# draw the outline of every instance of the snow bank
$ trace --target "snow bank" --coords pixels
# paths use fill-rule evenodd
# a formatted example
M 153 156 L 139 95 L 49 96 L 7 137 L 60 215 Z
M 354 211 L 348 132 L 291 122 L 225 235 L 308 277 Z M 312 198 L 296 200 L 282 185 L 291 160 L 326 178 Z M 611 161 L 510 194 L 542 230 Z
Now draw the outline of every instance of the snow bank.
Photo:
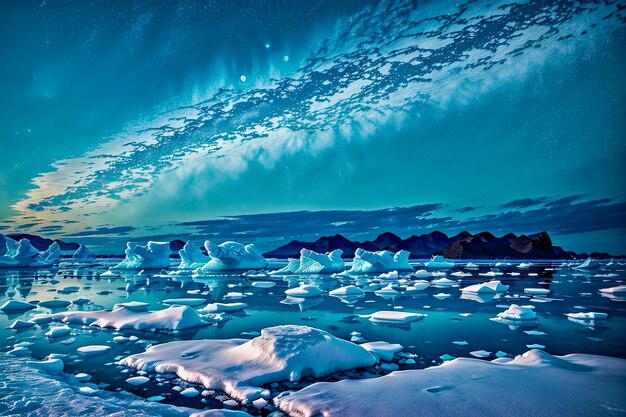
M 271 274 L 321 274 L 341 272 L 345 269 L 345 264 L 341 257 L 343 251 L 338 249 L 326 254 L 318 253 L 314 251 L 302 248 L 300 252 L 300 259 L 289 259 L 288 265 L 281 269 L 271 272 Z
M 207 263 L 211 259 L 206 255 L 204 255 L 198 246 L 192 241 L 187 241 L 181 250 L 179 250 L 181 261 L 178 267 L 180 269 L 196 269 L 201 267 Z
M 471 285 L 460 290 L 464 293 L 499 293 L 504 292 L 508 290 L 509 286 L 501 284 L 501 282 L 497 280 L 493 280 L 488 282 L 477 284 Z
M 268 267 L 268 262 L 256 248 L 253 244 L 246 245 L 236 242 L 225 242 L 219 245 L 206 240 L 205 245 L 210 260 L 201 267 L 194 270 L 194 274 L 201 275 L 208 274 L 220 271 L 245 271 L 253 269 L 262 269 Z
M 455 263 L 448 260 L 444 257 L 441 255 L 435 255 L 427 262 L 426 262 L 424 266 L 428 268 L 443 268 L 441 269 L 453 268 L 455 265 Z
M 37 315 L 31 320 L 35 322 L 57 321 L 69 324 L 82 324 L 104 328 L 111 327 L 118 330 L 129 329 L 141 330 L 152 329 L 172 331 L 197 327 L 205 324 L 199 315 L 191 308 L 187 306 L 175 306 L 162 310 L 151 312 L 136 311 L 121 304 L 116 304 L 111 311 L 107 310 L 91 311 L 69 311 L 53 314 L 43 314 Z
M 432 416 L 463 417 L 474 415 L 489 417 L 542 415 L 574 415 L 596 416 L 619 415 L 626 407 L 626 398 L 623 394 L 623 382 L 626 377 L 626 360 L 592 355 L 575 354 L 558 357 L 534 349 L 512 360 L 497 359 L 491 362 L 477 359 L 463 358 L 454 359 L 442 365 L 425 369 L 394 372 L 386 376 L 372 379 L 317 383 L 276 400 L 280 409 L 290 415 L 306 417 L 318 416 L 331 417 L 361 417 Z
M 296 381 L 308 376 L 320 378 L 335 372 L 373 365 L 376 361 L 375 357 L 360 346 L 337 338 L 324 331 L 304 326 L 287 325 L 263 329 L 260 336 L 253 339 L 201 340 L 175 341 L 150 347 L 146 352 L 130 356 L 122 360 L 121 364 L 149 372 L 175 373 L 182 379 L 204 385 L 208 389 L 220 389 L 240 402 L 248 402 L 270 394 L 259 385 L 285 380 Z
M 28 239 L 22 239 L 18 242 L 4 235 L 0 234 L 0 268 L 46 268 L 51 266 L 59 260 L 60 256 L 60 248 L 57 242 L 53 242 L 46 251 L 40 252 L 34 247 Z
M 389 251 L 370 252 L 360 248 L 356 250 L 352 268 L 344 273 L 349 274 L 358 274 L 381 273 L 388 272 L 393 270 L 400 271 L 414 271 L 410 265 L 408 260 L 409 256 L 409 252 L 402 250 L 394 254 Z
M 113 268 L 115 269 L 157 269 L 168 268 L 170 265 L 170 261 L 169 256 L 171 252 L 170 247 L 168 242 L 159 242 L 149 241 L 145 247 L 132 242 L 128 242 L 125 252 L 127 257 Z

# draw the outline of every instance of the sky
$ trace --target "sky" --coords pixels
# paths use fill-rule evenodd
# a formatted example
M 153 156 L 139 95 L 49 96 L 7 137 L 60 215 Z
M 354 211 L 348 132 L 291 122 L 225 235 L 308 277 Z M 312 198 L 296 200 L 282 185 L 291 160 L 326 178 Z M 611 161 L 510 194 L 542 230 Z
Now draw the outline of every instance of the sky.
M 388 230 L 405 237 L 438 229 L 446 233 L 490 231 L 497 234 L 548 231 L 558 245 L 580 252 L 603 251 L 626 254 L 626 24 L 626 15 L 617 2 L 561 1 L 319 1 L 4 1 L 0 2 L 0 222 L 0 233 L 24 232 L 86 243 L 103 252 L 120 252 L 127 240 L 182 239 L 255 242 L 264 251 L 294 239 L 313 240 L 321 235 L 339 233 L 362 241 Z

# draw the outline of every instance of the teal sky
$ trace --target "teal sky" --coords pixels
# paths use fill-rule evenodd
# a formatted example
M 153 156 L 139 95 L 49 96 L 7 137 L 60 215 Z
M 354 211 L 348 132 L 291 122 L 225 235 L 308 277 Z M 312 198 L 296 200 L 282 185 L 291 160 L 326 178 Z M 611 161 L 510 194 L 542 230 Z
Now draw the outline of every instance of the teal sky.
M 370 210 L 433 204 L 437 206 L 420 216 L 433 221 L 409 223 L 397 232 L 416 233 L 436 229 L 509 230 L 518 233 L 548 230 L 557 243 L 571 250 L 625 253 L 626 65 L 624 20 L 613 5 L 532 1 L 500 7 L 506 3 L 396 2 L 316 1 L 303 4 L 288 1 L 198 2 L 36 2 L 7 1 L 0 3 L 0 85 L 0 224 L 4 232 L 23 231 L 117 248 L 127 239 L 154 236 L 184 237 L 193 231 L 180 223 L 263 213 L 256 228 L 216 237 L 235 238 L 240 232 L 261 245 L 333 230 L 314 224 L 305 229 L 264 234 L 283 213 L 296 210 Z M 571 195 L 576 199 L 559 205 L 548 204 Z M 382 213 L 376 221 L 382 232 L 387 218 Z M 552 207 L 542 222 L 539 207 Z M 533 200 L 526 205 L 506 204 L 521 199 Z M 322 224 L 338 222 L 328 212 Z M 559 219 L 555 207 L 572 220 Z

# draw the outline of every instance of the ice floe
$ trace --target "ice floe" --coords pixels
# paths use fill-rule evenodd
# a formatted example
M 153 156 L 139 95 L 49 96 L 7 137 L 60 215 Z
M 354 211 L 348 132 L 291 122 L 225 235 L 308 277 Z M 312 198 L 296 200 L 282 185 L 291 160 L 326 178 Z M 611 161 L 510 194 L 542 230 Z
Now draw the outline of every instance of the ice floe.
M 201 267 L 194 270 L 194 275 L 206 275 L 221 271 L 243 271 L 267 268 L 268 262 L 256 248 L 253 244 L 246 245 L 236 242 L 229 241 L 218 245 L 210 241 L 206 241 L 204 245 L 210 260 Z
M 399 324 L 403 325 L 415 322 L 423 319 L 427 316 L 426 314 L 406 312 L 396 311 L 379 311 L 370 315 L 369 321 L 376 324 Z
M 0 310 L 8 314 L 22 313 L 36 308 L 38 306 L 28 303 L 17 300 L 10 300 L 6 302 L 1 306 L 0 305 Z
M 323 274 L 340 272 L 345 269 L 345 265 L 341 256 L 344 251 L 337 249 L 329 253 L 324 254 L 303 248 L 300 252 L 300 259 L 289 259 L 288 265 L 281 269 L 271 272 L 273 274 Z
M 95 264 L 97 260 L 95 256 L 91 252 L 86 245 L 81 244 L 78 248 L 74 253 L 70 261 L 73 263 L 84 264 Z
M 301 283 L 298 287 L 285 290 L 285 294 L 292 297 L 305 298 L 314 297 L 318 297 L 322 294 L 322 290 L 318 287 L 314 285 Z
M 430 268 L 447 269 L 455 267 L 455 263 L 446 259 L 446 258 L 441 255 L 435 255 L 428 261 L 424 264 L 425 267 Z
M 377 360 L 370 352 L 358 345 L 337 338 L 324 331 L 304 326 L 287 325 L 263 329 L 260 336 L 253 339 L 201 340 L 176 341 L 153 346 L 143 353 L 130 356 L 121 360 L 120 364 L 150 372 L 174 373 L 186 381 L 202 384 L 208 389 L 219 389 L 238 401 L 248 403 L 261 397 L 268 398 L 270 392 L 260 386 L 269 383 L 279 381 L 296 381 L 306 377 L 320 378 L 335 372 L 373 365 Z
M 159 242 L 149 241 L 145 246 L 130 242 L 127 243 L 127 247 L 125 251 L 126 256 L 124 260 L 117 264 L 113 269 L 157 269 L 168 268 L 170 265 L 170 257 L 171 250 L 168 242 Z
M 181 250 L 179 250 L 179 254 L 181 261 L 178 267 L 180 269 L 196 269 L 201 267 L 207 263 L 210 259 L 207 255 L 203 254 L 199 247 L 191 240 L 187 241 Z
M 492 280 L 492 281 L 471 285 L 467 287 L 461 288 L 461 291 L 465 293 L 499 293 L 504 292 L 508 290 L 509 286 L 503 284 L 497 280 Z
M 607 313 L 593 312 L 580 312 L 576 313 L 564 313 L 569 318 L 586 321 L 590 321 L 605 320 L 607 319 L 608 315 Z
M 356 296 L 360 297 L 365 295 L 364 291 L 360 288 L 353 285 L 350 285 L 342 287 L 329 291 L 329 295 L 337 297 Z
M 215 303 L 209 304 L 199 311 L 205 313 L 213 313 L 228 312 L 239 311 L 244 309 L 249 306 L 246 303 L 236 302 L 234 303 Z
M 508 309 L 503 312 L 497 314 L 496 320 L 497 319 L 516 322 L 521 321 L 530 321 L 537 320 L 537 317 L 531 306 L 520 306 L 516 304 L 512 304 Z
M 600 262 L 592 258 L 587 258 L 582 264 L 574 266 L 573 269 L 580 270 L 594 270 L 600 268 L 601 265 Z
M 392 271 L 414 271 L 409 262 L 409 252 L 402 250 L 394 254 L 389 251 L 383 251 L 371 252 L 360 248 L 355 251 L 352 268 L 345 272 L 347 274 L 359 274 L 382 273 Z
M 28 239 L 23 239 L 16 241 L 5 235 L 0 234 L 0 268 L 46 268 L 55 264 L 60 259 L 60 248 L 57 242 L 53 242 L 46 251 L 40 252 L 34 247 Z

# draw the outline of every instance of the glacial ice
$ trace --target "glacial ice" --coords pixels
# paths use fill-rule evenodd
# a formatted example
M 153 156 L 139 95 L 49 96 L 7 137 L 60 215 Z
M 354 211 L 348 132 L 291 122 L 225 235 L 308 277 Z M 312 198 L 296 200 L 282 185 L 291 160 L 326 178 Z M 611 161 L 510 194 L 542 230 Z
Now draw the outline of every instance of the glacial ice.
M 303 248 L 300 252 L 300 259 L 295 259 L 289 258 L 288 265 L 281 269 L 271 272 L 271 274 L 324 274 L 340 272 L 345 269 L 345 265 L 341 256 L 344 251 L 337 249 L 329 253 L 324 254 Z
M 497 314 L 497 319 L 511 321 L 524 321 L 537 320 L 537 317 L 533 310 L 530 306 L 520 306 L 516 304 L 512 304 L 508 309 L 503 312 Z
M 181 250 L 179 250 L 179 253 L 181 261 L 178 267 L 180 269 L 196 269 L 202 267 L 210 260 L 210 256 L 204 255 L 200 249 L 193 241 L 189 240 L 185 244 Z
M 170 247 L 168 242 L 158 242 L 150 241 L 144 246 L 132 242 L 128 242 L 125 252 L 126 256 L 124 260 L 117 264 L 113 269 L 157 269 L 168 268 L 170 265 Z
M 302 298 L 317 297 L 322 294 L 322 290 L 317 286 L 308 284 L 301 283 L 298 287 L 285 290 L 285 292 L 288 296 Z
M 619 285 L 618 286 L 607 288 L 605 288 L 598 290 L 602 293 L 609 294 L 619 294 L 626 293 L 626 285 Z
M 608 316 L 608 313 L 591 312 L 580 312 L 576 313 L 564 313 L 569 318 L 587 321 L 606 320 Z
M 428 268 L 432 268 L 445 269 L 453 268 L 455 265 L 455 263 L 448 260 L 444 257 L 441 255 L 435 255 L 427 262 L 426 262 L 424 266 Z
M 45 268 L 53 266 L 60 259 L 60 248 L 57 242 L 53 242 L 46 251 L 40 252 L 34 247 L 28 239 L 22 239 L 18 242 L 5 235 L 0 234 L 0 268 Z
M 323 415 L 327 417 L 359 417 L 364 416 L 391 417 L 413 415 L 427 417 L 444 415 L 448 417 L 463 417 L 472 415 L 493 416 L 552 415 L 581 415 L 581 409 L 585 416 L 606 416 L 610 410 L 626 410 L 626 397 L 622 395 L 624 379 L 626 375 L 626 360 L 615 358 L 581 354 L 574 354 L 558 357 L 536 350 L 532 350 L 514 359 L 500 358 L 490 362 L 481 359 L 463 358 L 452 359 L 443 365 L 425 369 L 394 372 L 381 378 L 316 383 L 294 393 L 277 398 L 277 405 L 284 413 L 306 417 Z
M 246 308 L 248 305 L 244 303 L 238 302 L 233 303 L 215 303 L 209 304 L 199 311 L 205 313 L 212 313 L 229 312 L 238 311 Z
M 409 252 L 402 250 L 394 254 L 389 251 L 370 252 L 360 248 L 355 251 L 352 268 L 344 273 L 347 274 L 360 274 L 383 273 L 395 270 L 398 271 L 414 271 L 409 262 Z
M 239 401 L 248 403 L 262 397 L 267 398 L 269 392 L 260 386 L 268 383 L 287 380 L 294 382 L 306 377 L 320 378 L 335 372 L 373 365 L 377 361 L 373 355 L 358 345 L 337 338 L 324 331 L 305 326 L 287 325 L 263 329 L 260 336 L 253 339 L 199 340 L 176 341 L 153 346 L 143 353 L 133 355 L 121 360 L 120 364 L 149 372 L 174 373 L 186 381 L 204 385 L 208 389 L 218 389 L 224 391 L 231 397 Z
M 206 324 L 193 309 L 187 306 L 173 306 L 162 310 L 150 312 L 136 311 L 132 308 L 125 307 L 124 304 L 116 304 L 111 311 L 107 310 L 91 311 L 69 311 L 53 314 L 45 314 L 37 315 L 31 320 L 37 323 L 48 320 L 63 322 L 69 324 L 81 324 L 103 328 L 111 327 L 117 330 L 130 329 L 140 330 L 153 329 L 172 331 L 181 330 L 201 326 Z
M 329 295 L 337 297 L 357 296 L 361 297 L 365 294 L 363 290 L 353 285 L 350 285 L 342 287 L 329 291 Z
M 587 258 L 582 264 L 574 266 L 573 269 L 580 270 L 594 270 L 600 268 L 601 264 L 596 260 L 592 258 Z
M 550 293 L 550 291 L 549 289 L 541 288 L 525 288 L 524 291 L 525 293 L 533 295 L 546 295 Z
M 22 313 L 36 308 L 36 305 L 35 305 L 17 300 L 9 300 L 3 304 L 0 309 L 7 314 Z
M 111 349 L 111 346 L 103 345 L 88 345 L 90 346 L 85 346 L 77 348 L 77 352 L 89 358 L 105 354 L 107 352 Z
M 418 321 L 424 319 L 427 315 L 419 313 L 404 312 L 398 311 L 379 311 L 370 315 L 369 319 L 372 323 L 379 324 L 407 324 Z
M 508 290 L 509 286 L 503 284 L 497 280 L 492 280 L 492 281 L 471 285 L 467 287 L 462 288 L 461 291 L 465 293 L 499 293 L 504 292 Z
M 89 250 L 86 245 L 81 244 L 77 250 L 76 250 L 71 259 L 71 262 L 75 263 L 84 264 L 92 264 L 96 263 L 96 258 Z
M 268 262 L 256 248 L 253 244 L 244 245 L 237 242 L 228 241 L 218 245 L 206 240 L 205 245 L 210 260 L 201 267 L 194 270 L 194 275 L 206 275 L 221 271 L 244 271 L 256 269 L 262 269 L 268 267 Z

